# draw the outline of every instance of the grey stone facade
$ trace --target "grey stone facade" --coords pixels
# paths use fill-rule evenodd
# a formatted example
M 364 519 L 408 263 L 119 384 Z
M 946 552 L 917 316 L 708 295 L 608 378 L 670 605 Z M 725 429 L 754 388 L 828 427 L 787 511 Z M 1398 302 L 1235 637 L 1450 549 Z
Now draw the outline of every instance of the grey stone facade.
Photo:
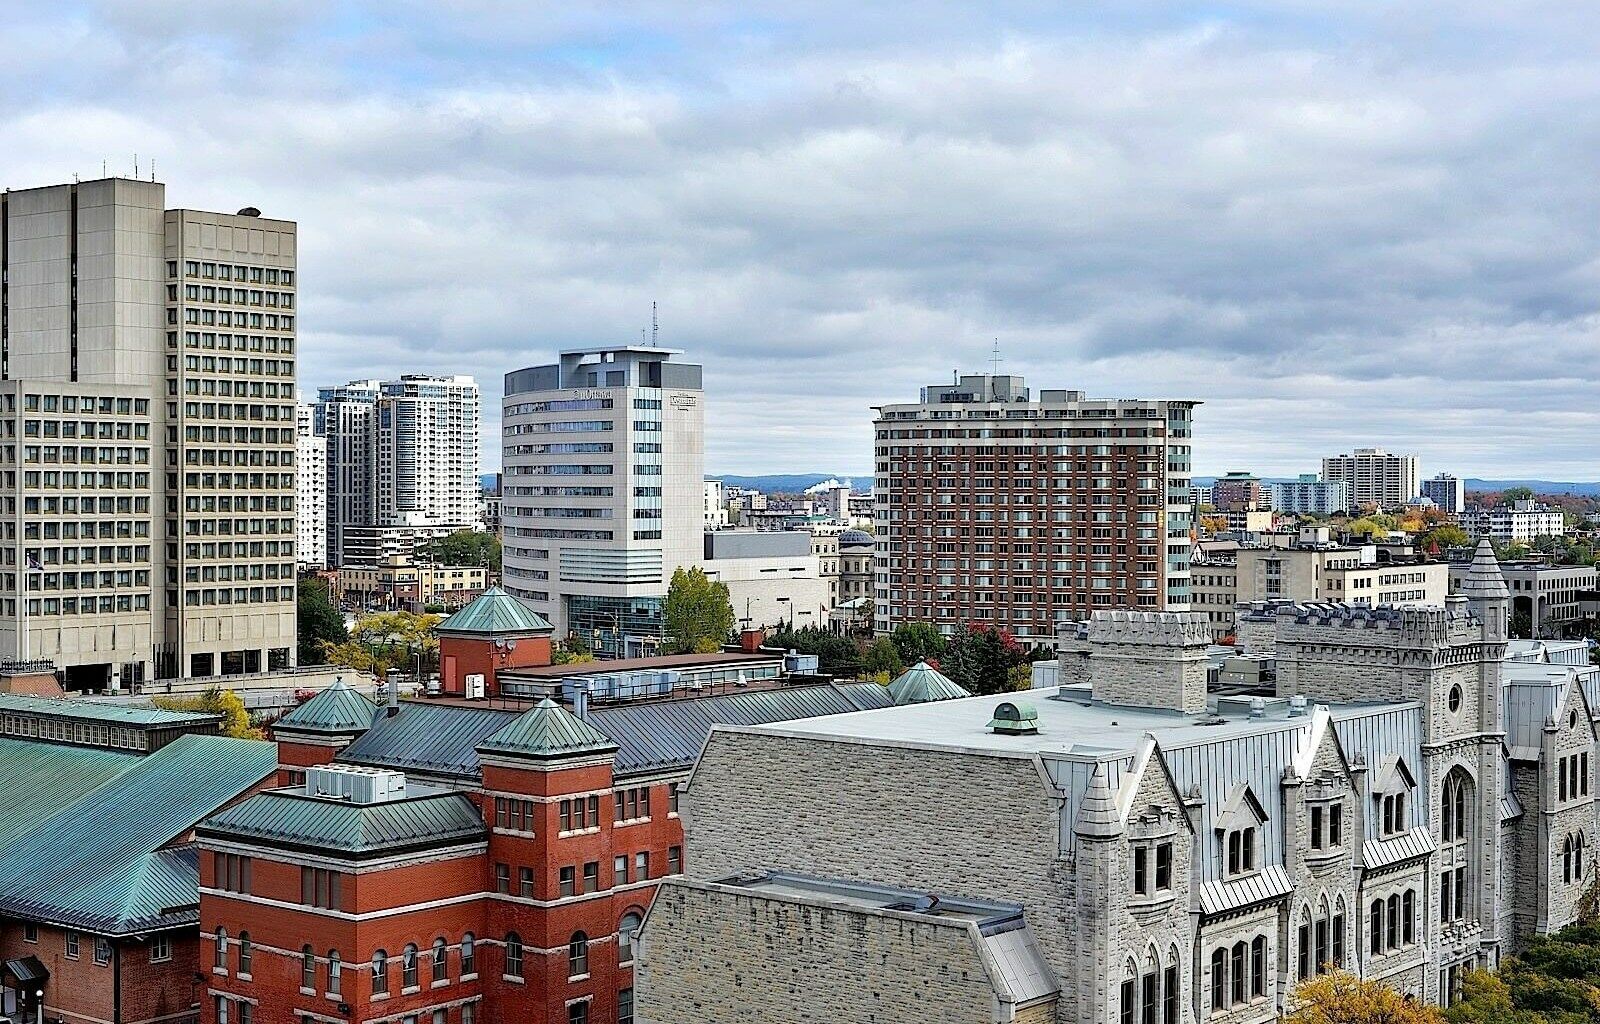
M 1570 666 L 1504 665 L 1508 595 L 1491 553 L 1480 549 L 1476 573 L 1444 607 L 1388 609 L 1288 605 L 1272 609 L 1280 695 L 1195 709 L 1187 677 L 1191 625 L 1180 615 L 1106 615 L 1063 644 L 1060 695 L 1036 691 L 1037 734 L 999 734 L 985 728 L 996 704 L 1020 695 L 975 698 L 771 726 L 715 730 L 682 797 L 690 872 L 705 880 L 766 868 L 869 881 L 1018 904 L 1061 986 L 1057 1021 L 1139 1024 L 1152 997 L 1157 1024 L 1265 1022 L 1291 1006 L 1293 987 L 1327 961 L 1434 1003 L 1446 1002 L 1462 968 L 1495 964 L 1530 938 L 1568 925 L 1593 880 L 1595 706 L 1600 673 Z M 654 963 L 640 987 L 641 1020 L 676 1021 L 669 1010 L 695 985 Z M 798 964 L 792 981 L 801 992 L 831 966 Z M 659 900 L 645 930 L 675 928 Z

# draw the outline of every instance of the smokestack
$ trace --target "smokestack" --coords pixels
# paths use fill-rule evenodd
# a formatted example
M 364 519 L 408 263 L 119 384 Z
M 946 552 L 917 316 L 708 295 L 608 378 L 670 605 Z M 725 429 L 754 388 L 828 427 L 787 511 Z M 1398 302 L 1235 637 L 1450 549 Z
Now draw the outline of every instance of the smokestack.
M 386 687 L 387 699 L 386 716 L 391 717 L 397 716 L 399 710 L 398 697 L 400 671 L 396 669 L 389 669 L 386 674 Z

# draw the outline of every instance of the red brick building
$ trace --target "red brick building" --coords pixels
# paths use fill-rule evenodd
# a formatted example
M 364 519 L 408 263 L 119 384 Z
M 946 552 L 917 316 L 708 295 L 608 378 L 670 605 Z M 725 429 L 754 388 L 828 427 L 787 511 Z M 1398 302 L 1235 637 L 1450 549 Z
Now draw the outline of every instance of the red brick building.
M 660 878 L 682 871 L 682 831 L 675 794 L 714 724 L 758 724 L 886 706 L 890 692 L 876 683 L 773 686 L 696 697 L 636 700 L 572 710 L 554 701 L 469 701 L 453 698 L 374 704 L 340 681 L 275 724 L 285 788 L 257 795 L 202 824 L 201 934 L 208 985 L 206 1024 L 480 1024 L 507 1021 L 607 1024 L 632 1021 L 632 938 Z M 483 656 L 497 630 L 457 646 L 458 665 Z

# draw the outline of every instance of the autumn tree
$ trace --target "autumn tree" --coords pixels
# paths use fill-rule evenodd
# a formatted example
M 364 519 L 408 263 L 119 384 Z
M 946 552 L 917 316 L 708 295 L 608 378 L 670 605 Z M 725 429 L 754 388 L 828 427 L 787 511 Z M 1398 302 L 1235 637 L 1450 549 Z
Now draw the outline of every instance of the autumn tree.
M 711 580 L 700 567 L 686 569 L 679 567 L 673 574 L 665 600 L 663 615 L 663 653 L 715 653 L 727 640 L 736 624 L 726 583 Z
M 1294 991 L 1289 1021 L 1293 1024 L 1445 1024 L 1445 1019 L 1438 1009 L 1407 997 L 1396 989 L 1379 981 L 1362 979 L 1343 971 L 1334 971 L 1301 983 Z

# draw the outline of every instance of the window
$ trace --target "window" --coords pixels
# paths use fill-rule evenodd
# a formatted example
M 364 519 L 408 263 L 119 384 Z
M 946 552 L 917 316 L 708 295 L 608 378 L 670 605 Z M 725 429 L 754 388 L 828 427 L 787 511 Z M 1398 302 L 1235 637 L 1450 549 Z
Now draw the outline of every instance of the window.
M 448 981 L 448 972 L 447 943 L 443 937 L 439 937 L 434 940 L 432 953 L 431 968 L 431 980 L 436 983 Z
M 633 988 L 623 988 L 618 992 L 617 1007 L 617 1016 L 618 1024 L 633 1024 L 634 1019 L 633 1006 Z
M 252 952 L 252 946 L 248 931 L 241 931 L 238 941 L 238 974 L 247 975 L 251 974 Z
M 588 938 L 584 932 L 576 932 L 569 941 L 569 980 L 588 975 Z
M 589 1024 L 589 1004 L 586 1000 L 572 1004 L 568 1008 L 568 1024 Z
M 403 951 L 402 958 L 402 990 L 419 988 L 418 949 L 415 944 L 407 944 Z
M 151 938 L 149 946 L 149 958 L 151 963 L 157 963 L 170 961 L 172 957 L 172 951 L 171 936 L 166 934 L 160 934 Z M 36 930 L 33 939 L 28 941 L 36 941 Z
M 507 934 L 505 941 L 505 973 L 508 977 L 520 980 L 523 976 L 523 946 L 519 934 L 512 932 Z
M 341 982 L 342 966 L 340 956 L 337 950 L 330 950 L 328 956 L 328 974 L 327 995 L 332 996 L 337 996 L 341 994 Z
M 372 954 L 371 969 L 372 985 L 371 992 L 373 996 L 386 996 L 389 992 L 389 981 L 387 971 L 387 954 L 385 950 L 379 949 Z
M 618 958 L 619 964 L 631 964 L 634 958 L 633 945 L 635 937 L 642 923 L 642 917 L 634 911 L 630 911 L 623 916 L 619 925 L 618 938 Z
M 96 936 L 94 942 L 94 960 L 97 965 L 104 966 L 110 963 L 111 955 L 110 943 L 104 936 Z M 247 973 L 242 966 L 241 973 Z M 246 941 L 242 935 L 241 942 Z
M 214 970 L 226 970 L 227 963 L 228 936 L 225 928 L 220 927 L 215 931 L 214 942 Z
M 302 947 L 301 958 L 300 987 L 305 992 L 314 992 L 316 985 L 316 959 L 313 949 L 309 944 Z
M 469 932 L 464 935 L 460 945 L 461 971 L 463 977 L 471 976 L 476 974 L 475 955 L 475 939 L 473 933 Z

